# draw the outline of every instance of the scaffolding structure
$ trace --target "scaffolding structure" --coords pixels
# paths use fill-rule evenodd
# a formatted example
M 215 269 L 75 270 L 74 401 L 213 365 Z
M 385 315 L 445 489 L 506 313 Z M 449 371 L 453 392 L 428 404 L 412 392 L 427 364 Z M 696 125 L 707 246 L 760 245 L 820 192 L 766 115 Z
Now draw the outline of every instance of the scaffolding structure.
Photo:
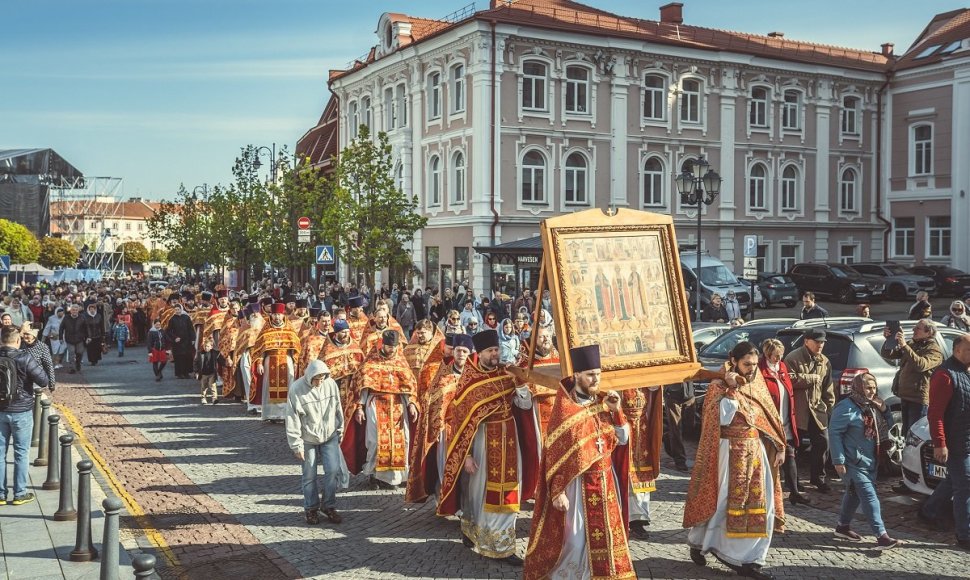
M 51 205 L 52 230 L 73 243 L 81 251 L 80 262 L 88 268 L 100 270 L 105 276 L 122 275 L 125 271 L 123 252 L 118 250 L 114 241 L 114 232 L 105 224 L 110 220 L 117 219 L 121 214 L 123 205 L 116 201 L 121 197 L 123 179 L 115 177 L 84 177 L 52 186 Z

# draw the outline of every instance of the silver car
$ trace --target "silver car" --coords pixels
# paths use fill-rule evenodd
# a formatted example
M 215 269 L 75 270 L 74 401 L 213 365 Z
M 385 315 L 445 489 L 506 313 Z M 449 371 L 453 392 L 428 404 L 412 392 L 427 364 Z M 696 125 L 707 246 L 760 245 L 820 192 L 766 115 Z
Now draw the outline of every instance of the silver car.
M 872 275 L 881 277 L 886 285 L 886 296 L 892 300 L 904 300 L 908 297 L 914 297 L 920 291 L 926 291 L 933 295 L 936 291 L 936 282 L 931 278 L 913 273 L 900 265 L 891 264 L 855 263 L 851 266 L 857 271 L 865 275 Z

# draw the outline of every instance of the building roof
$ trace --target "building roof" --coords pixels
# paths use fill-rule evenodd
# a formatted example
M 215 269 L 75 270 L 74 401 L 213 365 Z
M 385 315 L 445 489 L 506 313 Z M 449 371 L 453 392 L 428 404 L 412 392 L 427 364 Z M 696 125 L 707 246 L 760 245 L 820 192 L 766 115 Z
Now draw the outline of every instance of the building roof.
M 34 184 L 55 185 L 70 183 L 83 178 L 82 173 L 50 148 L 24 148 L 20 149 L 0 149 L 0 182 L 30 183 Z
M 508 3 L 492 1 L 493 8 L 477 12 L 468 18 L 454 22 L 420 19 L 404 15 L 394 15 L 412 22 L 411 44 L 426 40 L 473 19 L 557 30 L 627 38 L 659 44 L 717 52 L 730 52 L 809 64 L 824 65 L 874 72 L 882 72 L 892 60 L 890 56 L 877 52 L 792 40 L 777 34 L 770 36 L 692 26 L 680 23 L 656 21 L 622 16 L 569 0 L 516 0 Z M 376 50 L 372 49 L 365 58 L 356 60 L 348 70 L 330 70 L 330 81 L 335 80 L 349 73 L 363 68 L 377 59 Z
M 317 124 L 299 139 L 296 146 L 296 151 L 298 158 L 303 159 L 309 158 L 311 165 L 325 169 L 330 167 L 333 157 L 339 153 L 339 127 L 338 123 L 339 109 L 339 100 L 332 94 Z
M 938 63 L 948 59 L 957 58 L 970 54 L 970 9 L 960 9 L 936 15 L 919 35 L 914 43 L 898 61 L 894 68 L 899 71 Z
M 150 218 L 160 207 L 160 203 L 133 198 L 128 201 L 115 201 L 111 202 L 93 201 L 83 204 L 84 215 L 70 213 L 78 210 L 80 202 L 74 201 L 69 202 L 57 201 L 51 201 L 51 218 L 52 222 L 62 218 L 77 216 L 92 219 L 121 219 L 144 220 Z

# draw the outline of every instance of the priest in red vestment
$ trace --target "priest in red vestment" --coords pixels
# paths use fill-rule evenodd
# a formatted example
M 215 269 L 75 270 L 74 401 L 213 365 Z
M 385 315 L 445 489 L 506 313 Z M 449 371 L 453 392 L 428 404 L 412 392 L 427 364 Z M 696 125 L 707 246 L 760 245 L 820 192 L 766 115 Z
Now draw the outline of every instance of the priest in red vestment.
M 428 319 L 422 319 L 416 323 L 410 342 L 404 348 L 404 355 L 417 380 L 424 364 L 433 351 L 438 348 L 445 335 Z
M 525 564 L 524 579 L 537 580 L 555 577 L 606 579 L 636 578 L 629 552 L 626 528 L 621 499 L 626 492 L 626 474 L 621 470 L 614 472 L 613 453 L 617 447 L 626 445 L 629 439 L 629 429 L 616 392 L 602 394 L 599 387 L 601 375 L 599 345 L 573 348 L 570 352 L 574 375 L 563 380 L 557 394 L 543 448 L 538 492 Z
M 297 335 L 286 319 L 285 304 L 277 303 L 273 305 L 270 319 L 257 337 L 251 353 L 254 373 L 256 377 L 254 384 L 261 385 L 261 389 L 252 389 L 253 393 L 260 393 L 259 400 L 252 403 L 261 405 L 261 418 L 265 420 L 281 422 L 286 419 L 288 388 L 295 378 L 295 369 L 300 351 L 300 345 Z
M 352 338 L 356 343 L 360 344 L 365 331 L 369 324 L 369 320 L 363 311 L 363 296 L 354 296 L 348 299 L 348 303 L 347 322 L 350 328 Z
M 648 536 L 645 527 L 651 523 L 650 504 L 650 493 L 656 490 L 656 480 L 659 474 L 659 452 L 662 439 L 663 419 L 662 393 L 660 387 L 643 387 L 620 392 L 621 406 L 630 428 L 630 440 L 628 445 L 618 447 L 614 454 L 614 463 L 618 469 L 624 469 L 629 475 L 629 496 L 621 494 L 621 500 L 626 507 L 623 512 L 628 513 L 629 531 L 644 540 Z
M 537 333 L 535 351 L 531 357 L 534 367 L 554 365 L 558 367 L 560 363 L 560 355 L 553 343 L 551 327 L 538 326 L 536 331 Z M 554 403 L 558 391 L 536 383 L 530 383 L 529 388 L 532 393 L 539 425 L 540 436 L 544 439 Z M 522 367 L 528 367 L 529 359 L 528 346 L 524 342 L 522 348 L 524 356 L 520 357 Z

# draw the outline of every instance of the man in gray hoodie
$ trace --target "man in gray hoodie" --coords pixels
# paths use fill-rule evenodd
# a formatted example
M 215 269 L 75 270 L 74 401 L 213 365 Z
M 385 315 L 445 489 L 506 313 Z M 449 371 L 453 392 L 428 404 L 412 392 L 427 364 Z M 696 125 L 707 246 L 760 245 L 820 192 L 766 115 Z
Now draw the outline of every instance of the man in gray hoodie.
M 349 472 L 340 449 L 340 440 L 344 427 L 344 419 L 339 389 L 336 382 L 331 378 L 328 366 L 322 360 L 314 360 L 309 363 L 303 377 L 293 382 L 289 388 L 287 400 L 286 429 L 288 443 L 296 458 L 303 463 L 302 484 L 306 522 L 312 525 L 318 524 L 320 511 L 334 524 L 340 524 L 342 519 L 335 509 L 337 485 L 345 489 L 349 483 Z M 320 490 L 317 481 L 317 471 L 321 464 L 324 469 L 322 507 Z

